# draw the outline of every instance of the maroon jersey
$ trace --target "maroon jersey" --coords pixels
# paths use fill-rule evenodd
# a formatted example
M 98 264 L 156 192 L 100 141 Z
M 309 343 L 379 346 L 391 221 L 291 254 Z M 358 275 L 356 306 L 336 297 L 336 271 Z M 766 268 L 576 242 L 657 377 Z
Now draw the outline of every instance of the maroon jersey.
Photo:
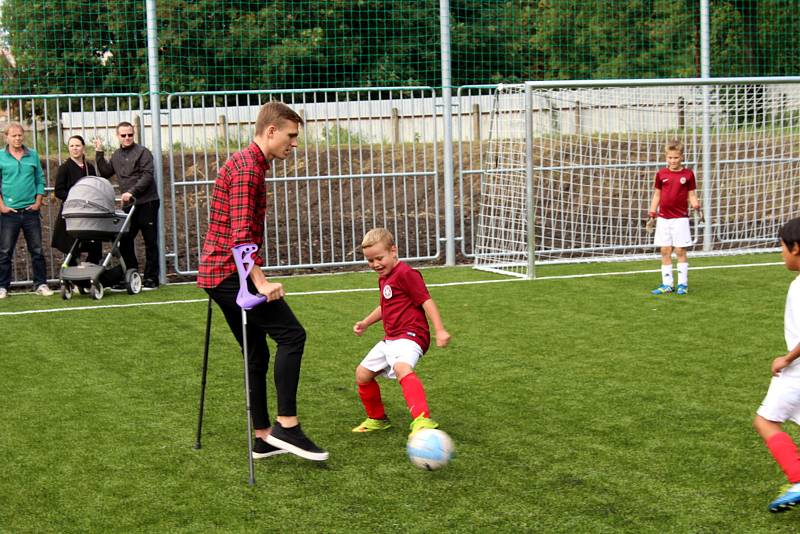
M 679 171 L 672 171 L 667 168 L 662 168 L 657 173 L 655 181 L 655 188 L 661 190 L 661 194 L 658 212 L 658 217 L 669 219 L 688 217 L 688 192 L 696 189 L 696 181 L 692 170 L 684 168 Z
M 384 340 L 407 339 L 415 341 L 425 353 L 429 347 L 430 335 L 428 323 L 422 304 L 431 298 L 429 294 L 421 274 L 400 260 L 387 277 L 379 277 L 379 285 L 381 293 L 380 302 L 383 326 L 385 333 Z

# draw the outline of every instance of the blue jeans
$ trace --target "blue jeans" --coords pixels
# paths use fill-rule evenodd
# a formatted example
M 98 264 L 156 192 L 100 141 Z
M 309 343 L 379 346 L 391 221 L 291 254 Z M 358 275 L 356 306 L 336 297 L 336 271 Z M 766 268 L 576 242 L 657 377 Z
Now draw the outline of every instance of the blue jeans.
M 33 269 L 34 288 L 47 282 L 46 266 L 42 246 L 41 216 L 40 211 L 20 210 L 15 213 L 0 214 L 0 288 L 8 289 L 11 283 L 12 259 L 20 231 L 24 234 Z

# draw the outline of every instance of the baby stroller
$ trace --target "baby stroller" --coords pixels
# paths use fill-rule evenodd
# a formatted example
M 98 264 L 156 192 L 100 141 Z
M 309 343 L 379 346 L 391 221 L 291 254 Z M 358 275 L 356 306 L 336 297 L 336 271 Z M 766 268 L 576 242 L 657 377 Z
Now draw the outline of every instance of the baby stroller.
M 82 293 L 86 293 L 87 289 L 93 299 L 98 300 L 102 299 L 105 286 L 114 285 L 123 281 L 128 294 L 139 294 L 142 289 L 142 278 L 136 269 L 127 269 L 118 247 L 121 237 L 128 231 L 130 218 L 134 214 L 135 204 L 126 212 L 116 210 L 114 188 L 108 180 L 94 176 L 87 176 L 78 181 L 69 191 L 62 213 L 65 221 L 67 234 L 76 239 L 63 262 L 60 272 L 61 295 L 64 300 L 70 299 L 76 286 Z M 112 246 L 100 265 L 87 262 L 80 263 L 76 266 L 69 266 L 70 262 L 75 255 L 80 256 L 80 244 L 81 240 L 110 241 Z M 112 258 L 117 258 L 119 265 L 112 265 Z

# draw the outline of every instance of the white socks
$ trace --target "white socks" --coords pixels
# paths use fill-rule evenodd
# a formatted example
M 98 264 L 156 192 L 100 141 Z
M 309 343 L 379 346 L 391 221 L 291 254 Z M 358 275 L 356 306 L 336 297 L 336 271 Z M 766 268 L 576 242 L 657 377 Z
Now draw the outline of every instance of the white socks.
M 678 285 L 684 285 L 688 286 L 688 263 L 677 263 L 678 279 Z
M 688 286 L 688 263 L 677 263 L 678 281 L 678 285 L 684 285 Z M 672 265 L 661 265 L 662 284 L 672 287 L 674 286 L 673 282 Z
M 673 287 L 672 265 L 663 265 L 662 263 L 661 269 L 662 281 L 662 285 L 667 285 L 665 286 Z

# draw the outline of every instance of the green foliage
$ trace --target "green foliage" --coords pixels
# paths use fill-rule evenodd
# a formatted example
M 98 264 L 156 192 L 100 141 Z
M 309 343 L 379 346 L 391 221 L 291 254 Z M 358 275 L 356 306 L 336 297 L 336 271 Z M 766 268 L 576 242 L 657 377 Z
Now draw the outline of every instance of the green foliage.
M 266 2 L 239 0 L 156 0 L 160 82 L 164 92 L 187 91 L 322 88 L 441 84 L 439 0 L 277 0 Z M 700 75 L 699 0 L 452 0 L 450 21 L 453 85 L 547 79 L 687 77 Z M 16 68 L 0 58 L 4 94 L 148 92 L 144 1 L 138 0 L 90 2 L 86 0 L 6 0 L 3 5 L 0 33 L 16 59 Z M 712 75 L 719 76 L 800 75 L 800 10 L 787 0 L 710 0 Z
M 325 144 L 332 145 L 361 145 L 370 144 L 369 140 L 363 135 L 356 131 L 352 131 L 344 127 L 334 125 L 329 127 L 324 127 L 320 134 L 321 139 Z

